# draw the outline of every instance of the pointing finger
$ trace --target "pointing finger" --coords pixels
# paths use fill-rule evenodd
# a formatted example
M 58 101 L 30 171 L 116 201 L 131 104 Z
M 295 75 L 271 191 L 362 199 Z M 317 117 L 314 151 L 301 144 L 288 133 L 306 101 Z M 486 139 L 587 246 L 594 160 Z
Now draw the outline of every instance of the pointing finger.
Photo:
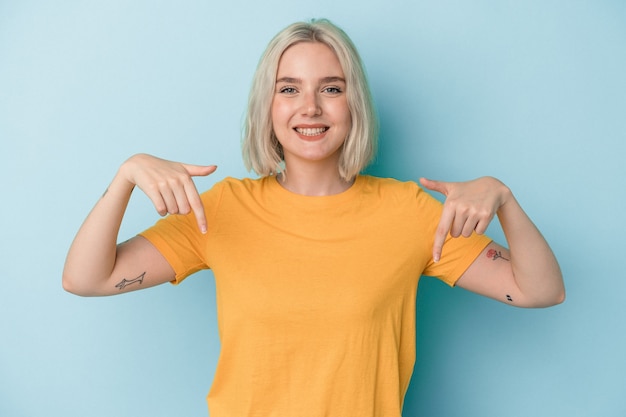
M 187 195 L 187 199 L 192 210 L 194 214 L 200 231 L 204 234 L 207 232 L 207 222 L 205 214 L 204 206 L 198 192 L 193 183 L 190 185 L 184 188 Z
M 454 220 L 455 212 L 444 205 L 440 220 L 436 230 L 435 235 L 433 249 L 433 259 L 436 263 L 440 260 L 443 246 L 447 237 Z
M 195 216 L 199 230 L 204 234 L 207 232 L 207 222 L 204 207 L 202 201 L 193 181 L 191 181 L 185 185 L 185 191 L 189 205 Z M 212 174 L 218 167 L 214 165 L 206 166 L 183 164 L 183 166 L 190 176 L 206 176 Z

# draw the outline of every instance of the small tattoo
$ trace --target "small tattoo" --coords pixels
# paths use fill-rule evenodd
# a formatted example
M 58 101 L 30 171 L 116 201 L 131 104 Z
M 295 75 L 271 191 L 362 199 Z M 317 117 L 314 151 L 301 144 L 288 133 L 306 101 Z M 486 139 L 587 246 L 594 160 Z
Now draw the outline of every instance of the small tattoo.
M 116 285 L 114 286 L 118 288 L 119 288 L 120 291 L 126 287 L 126 286 L 137 283 L 142 284 L 146 272 L 145 272 L 136 278 L 129 280 L 125 279 L 125 278 Z
M 498 251 L 494 249 L 489 249 L 486 255 L 488 258 L 492 258 L 492 260 L 502 259 L 508 261 L 510 260 L 502 256 L 501 251 Z
M 511 296 L 507 294 L 506 297 L 509 302 L 513 302 L 513 300 Z

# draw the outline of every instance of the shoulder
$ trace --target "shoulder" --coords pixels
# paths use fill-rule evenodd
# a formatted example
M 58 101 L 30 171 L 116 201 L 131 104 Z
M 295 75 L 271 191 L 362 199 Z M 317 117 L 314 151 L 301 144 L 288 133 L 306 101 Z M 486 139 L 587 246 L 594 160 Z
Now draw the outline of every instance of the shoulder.
M 414 181 L 404 181 L 392 178 L 385 178 L 365 175 L 360 178 L 364 183 L 363 191 L 370 193 L 374 193 L 378 195 L 382 198 L 403 199 L 409 199 L 413 200 L 417 197 L 428 194 Z
M 363 189 L 364 193 L 369 200 L 368 204 L 372 205 L 376 204 L 390 211 L 409 210 L 413 213 L 418 213 L 422 216 L 432 215 L 437 216 L 440 212 L 443 204 L 414 181 L 403 181 L 392 178 L 383 178 L 371 176 L 363 176 L 362 179 L 365 183 Z
M 225 178 L 215 183 L 211 188 L 204 192 L 202 194 L 229 193 L 229 192 L 238 193 L 244 191 L 253 192 L 262 188 L 267 184 L 267 177 L 255 178 L 245 178 L 225 177 Z
M 270 185 L 270 177 L 252 178 L 241 178 L 227 177 L 215 183 L 209 190 L 202 193 L 201 197 L 205 206 L 212 206 L 221 205 L 229 201 L 233 202 L 251 199 L 257 199 L 266 192 Z

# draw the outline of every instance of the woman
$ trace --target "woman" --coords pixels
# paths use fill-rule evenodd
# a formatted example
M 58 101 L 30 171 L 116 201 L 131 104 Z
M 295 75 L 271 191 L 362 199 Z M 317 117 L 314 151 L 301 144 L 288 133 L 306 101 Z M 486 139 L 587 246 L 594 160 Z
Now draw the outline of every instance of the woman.
M 263 55 L 253 81 L 243 146 L 245 162 L 262 177 L 255 179 L 225 179 L 199 196 L 191 177 L 212 174 L 217 167 L 187 165 L 138 154 L 125 162 L 78 232 L 68 254 L 63 279 L 64 289 L 80 295 L 111 295 L 172 281 L 177 283 L 198 270 L 211 268 L 215 275 L 219 326 L 222 350 L 212 388 L 207 398 L 211 416 L 400 416 L 415 357 L 415 301 L 419 277 L 424 274 L 519 307 L 545 307 L 564 301 L 564 289 L 560 270 L 550 248 L 505 185 L 489 177 L 463 183 L 450 183 L 421 179 L 422 186 L 447 196 L 443 206 L 414 183 L 359 175 L 375 153 L 376 124 L 370 93 L 357 51 L 345 33 L 326 20 L 290 25 L 273 39 Z M 116 245 L 119 227 L 134 186 L 145 191 L 161 215 L 172 214 L 128 242 Z M 483 233 L 496 213 L 506 236 L 510 250 L 486 238 Z

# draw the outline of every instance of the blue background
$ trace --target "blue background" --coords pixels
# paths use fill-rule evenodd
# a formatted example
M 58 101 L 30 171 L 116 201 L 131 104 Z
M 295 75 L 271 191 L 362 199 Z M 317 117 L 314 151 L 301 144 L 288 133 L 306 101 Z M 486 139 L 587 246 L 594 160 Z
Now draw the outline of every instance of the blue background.
M 219 349 L 216 329 L 212 273 L 202 271 L 177 288 L 169 285 L 117 297 L 87 299 L 65 294 L 60 285 L 65 254 L 80 223 L 107 186 L 120 164 L 133 153 L 144 152 L 191 163 L 220 165 L 217 173 L 196 183 L 203 190 L 226 175 L 245 176 L 239 148 L 241 127 L 252 73 L 268 40 L 292 21 L 324 16 L 342 26 L 358 45 L 367 66 L 382 123 L 380 156 L 370 172 L 409 180 L 425 176 L 445 180 L 461 180 L 493 174 L 508 184 L 551 244 L 560 261 L 569 294 L 565 304 L 545 310 L 519 310 L 425 278 L 421 283 L 418 310 L 418 359 L 403 415 L 433 417 L 626 416 L 626 362 L 624 252 L 626 105 L 626 3 L 620 0 L 558 1 L 399 1 L 261 1 L 67 1 L 1 0 L 0 7 L 0 176 L 1 180 L 0 417 L 53 416 L 203 416 Z M 145 195 L 134 194 L 119 237 L 125 239 L 153 223 L 158 217 Z M 490 234 L 501 241 L 501 230 L 494 224 Z

